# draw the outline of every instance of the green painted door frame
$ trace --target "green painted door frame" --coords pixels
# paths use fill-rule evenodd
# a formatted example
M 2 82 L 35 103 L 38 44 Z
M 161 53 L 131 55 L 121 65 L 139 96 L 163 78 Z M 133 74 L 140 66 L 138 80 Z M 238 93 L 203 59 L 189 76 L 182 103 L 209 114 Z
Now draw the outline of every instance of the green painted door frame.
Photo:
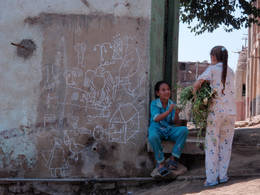
M 156 82 L 160 80 L 165 80 L 172 85 L 173 92 L 172 97 L 173 100 L 176 101 L 177 93 L 177 76 L 178 54 L 178 45 L 179 23 L 179 0 L 152 0 L 151 19 L 150 44 L 150 96 L 152 100 L 154 96 L 153 88 Z
M 154 92 L 153 90 L 155 85 L 157 81 L 165 79 L 164 78 L 164 71 L 163 67 L 164 63 L 164 31 L 165 9 L 165 4 L 166 0 L 152 0 L 151 17 L 150 41 L 150 68 L 149 73 L 150 71 L 150 99 L 154 99 Z

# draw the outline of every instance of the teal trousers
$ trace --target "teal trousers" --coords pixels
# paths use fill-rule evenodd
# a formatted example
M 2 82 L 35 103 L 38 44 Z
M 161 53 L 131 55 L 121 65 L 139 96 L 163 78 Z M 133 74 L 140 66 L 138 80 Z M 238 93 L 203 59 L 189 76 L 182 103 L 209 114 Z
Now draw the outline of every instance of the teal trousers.
M 164 156 L 163 149 L 161 145 L 161 141 L 163 140 L 167 140 L 175 142 L 173 149 L 171 154 L 175 157 L 180 158 L 181 152 L 184 146 L 188 134 L 188 130 L 186 126 L 175 126 L 161 127 L 161 126 L 157 124 L 153 124 L 149 127 L 148 134 L 148 140 L 153 149 L 156 161 L 160 163 L 164 161 Z

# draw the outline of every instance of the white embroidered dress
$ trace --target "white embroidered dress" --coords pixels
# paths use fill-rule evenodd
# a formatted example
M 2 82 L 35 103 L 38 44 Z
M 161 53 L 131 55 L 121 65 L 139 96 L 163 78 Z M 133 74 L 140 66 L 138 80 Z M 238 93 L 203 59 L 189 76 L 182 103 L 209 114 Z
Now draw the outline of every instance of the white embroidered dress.
M 234 73 L 230 67 L 227 68 L 227 73 L 224 94 L 222 94 L 223 85 L 221 81 L 222 67 L 222 62 L 215 65 L 211 65 L 199 76 L 197 80 L 202 79 L 210 81 L 210 86 L 217 91 L 218 97 L 214 99 L 212 105 L 210 109 L 211 111 L 208 116 L 207 122 L 207 126 L 205 142 L 205 148 L 206 162 L 205 160 L 207 181 L 210 184 L 217 184 L 219 178 L 220 182 L 228 179 L 227 172 L 230 160 L 233 139 L 234 133 L 234 125 L 236 113 L 235 94 L 234 80 L 235 81 Z

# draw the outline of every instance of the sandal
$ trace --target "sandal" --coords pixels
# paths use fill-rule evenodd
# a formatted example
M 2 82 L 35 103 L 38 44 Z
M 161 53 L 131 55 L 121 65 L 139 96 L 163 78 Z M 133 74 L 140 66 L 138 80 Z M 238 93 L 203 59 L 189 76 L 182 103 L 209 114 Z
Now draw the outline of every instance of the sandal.
M 178 168 L 177 162 L 173 160 L 169 159 L 167 163 L 167 168 L 170 170 L 177 170 Z
M 230 177 L 226 177 L 222 179 L 219 179 L 219 183 L 224 183 L 228 182 L 229 178 Z
M 204 183 L 204 187 L 208 187 L 218 185 L 219 184 L 218 181 L 214 182 L 215 183 L 210 183 L 206 181 Z
M 158 171 L 161 177 L 162 176 L 163 177 L 169 175 L 167 174 L 171 174 L 170 173 L 166 167 L 160 167 L 162 168 L 158 168 Z

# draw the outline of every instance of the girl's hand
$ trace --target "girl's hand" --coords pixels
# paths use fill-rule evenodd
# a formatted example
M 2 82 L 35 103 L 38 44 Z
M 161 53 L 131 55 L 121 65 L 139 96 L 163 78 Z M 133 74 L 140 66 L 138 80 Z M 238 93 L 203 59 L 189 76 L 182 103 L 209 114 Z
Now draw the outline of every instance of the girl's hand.
M 178 108 L 176 108 L 175 113 L 175 114 L 179 114 L 180 113 L 180 109 Z
M 171 104 L 169 108 L 169 113 L 171 113 L 175 106 L 174 104 Z

